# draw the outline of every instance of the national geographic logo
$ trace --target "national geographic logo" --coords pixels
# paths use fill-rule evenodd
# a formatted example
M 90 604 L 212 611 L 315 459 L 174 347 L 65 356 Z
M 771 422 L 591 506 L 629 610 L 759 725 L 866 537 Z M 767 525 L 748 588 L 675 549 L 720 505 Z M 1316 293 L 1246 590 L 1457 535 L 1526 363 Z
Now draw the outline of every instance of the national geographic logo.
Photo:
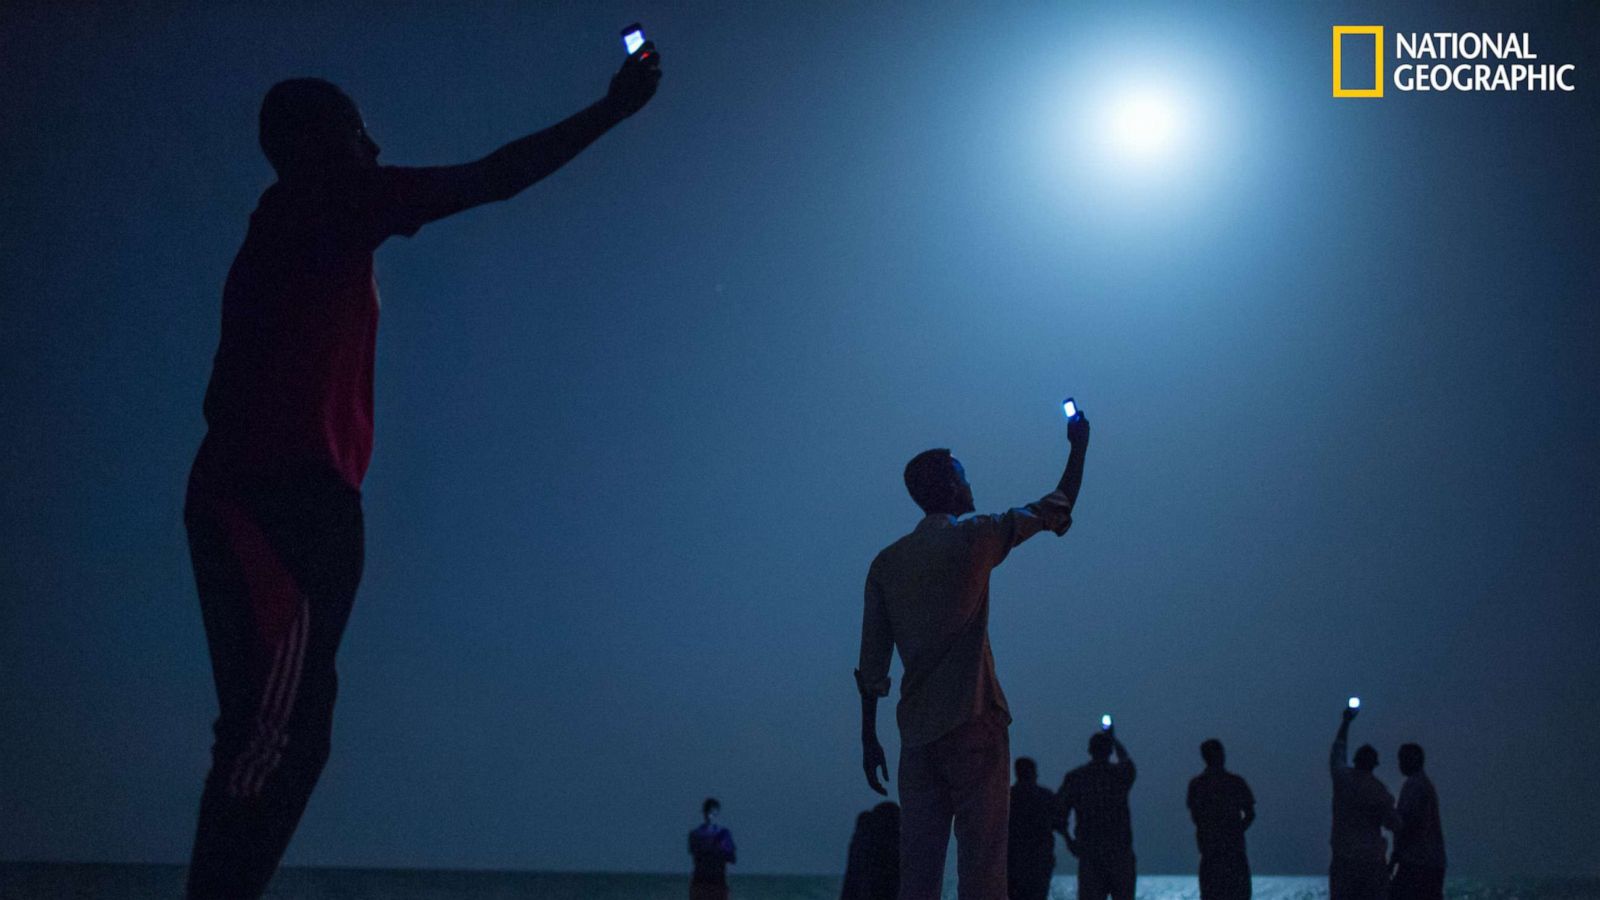
M 1390 77 L 1385 78 L 1385 27 L 1381 25 L 1333 25 L 1333 96 L 1337 98 L 1383 98 L 1386 82 L 1400 92 L 1574 92 L 1576 65 L 1540 61 L 1527 32 L 1394 32 L 1393 37 L 1393 65 Z

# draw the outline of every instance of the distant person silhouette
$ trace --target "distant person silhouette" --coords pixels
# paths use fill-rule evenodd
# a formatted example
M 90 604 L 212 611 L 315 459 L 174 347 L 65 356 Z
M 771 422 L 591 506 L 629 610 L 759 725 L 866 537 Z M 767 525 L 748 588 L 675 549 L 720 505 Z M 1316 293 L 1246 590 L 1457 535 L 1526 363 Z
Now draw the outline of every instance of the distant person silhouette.
M 1043 900 L 1048 897 L 1055 864 L 1054 847 L 1058 808 L 1054 792 L 1040 785 L 1036 762 L 1028 757 L 1019 757 L 1014 764 L 1016 779 L 1011 788 L 1008 841 L 1008 897 L 1012 900 Z
M 1136 775 L 1135 765 L 1112 727 L 1091 735 L 1088 746 L 1091 761 L 1067 773 L 1058 792 L 1058 821 L 1069 850 L 1078 860 L 1078 900 L 1134 900 L 1136 884 L 1136 861 L 1132 846 L 1131 817 L 1128 800 Z M 1069 828 L 1075 815 L 1075 828 Z M 1109 761 L 1114 753 L 1117 762 Z
M 714 798 L 707 798 L 702 805 L 703 823 L 688 833 L 688 848 L 693 860 L 690 894 L 691 900 L 726 900 L 729 896 L 725 866 L 736 863 L 736 848 L 730 831 L 716 822 L 722 805 Z
M 1187 805 L 1196 828 L 1196 838 L 1200 854 L 1199 883 L 1201 900 L 1249 900 L 1252 894 L 1251 874 L 1246 849 L 1245 833 L 1255 819 L 1255 799 L 1245 779 L 1225 769 L 1225 750 L 1220 740 L 1210 739 L 1201 744 L 1200 753 L 1206 765 L 1205 770 L 1188 782 Z
M 840 900 L 896 900 L 899 888 L 899 851 L 901 810 L 897 803 L 885 801 L 858 815 L 850 844 Z
M 961 465 L 944 449 L 919 453 L 904 469 L 905 486 L 925 515 L 912 532 L 878 553 L 867 576 L 857 684 L 861 696 L 863 767 L 870 788 L 886 794 L 877 773 L 888 779 L 887 763 L 876 733 L 876 703 L 889 692 L 891 654 L 898 648 L 905 670 L 896 716 L 901 736 L 901 900 L 937 900 L 941 894 L 945 860 L 953 822 L 957 844 L 959 897 L 963 900 L 999 900 L 1007 895 L 1008 708 L 996 674 L 988 635 L 989 575 L 1017 545 L 1043 530 L 1066 533 L 1081 483 L 1090 425 L 1081 415 L 1068 423 L 1071 452 L 1056 489 L 1036 502 L 1001 514 L 957 518 L 974 510 L 972 491 Z
M 661 76 L 654 50 L 627 58 L 603 99 L 547 129 L 512 142 L 474 163 L 430 168 L 383 167 L 355 103 L 335 85 L 312 77 L 279 82 L 269 90 L 259 111 L 260 145 L 279 178 L 262 195 L 223 289 L 220 339 L 203 405 L 208 429 L 190 472 L 184 516 L 220 709 L 188 875 L 189 898 L 259 898 L 279 863 L 328 756 L 336 688 L 335 657 L 362 573 L 364 546 L 360 487 L 370 459 L 373 436 L 373 373 L 379 308 L 372 254 L 390 235 L 412 236 L 425 224 L 485 203 L 509 198 L 553 172 L 650 100 Z
M 1398 761 L 1402 774 L 1406 776 L 1398 801 L 1398 812 L 1401 827 L 1395 832 L 1391 864 L 1393 878 L 1388 900 L 1442 900 L 1446 861 L 1438 797 L 1431 780 L 1424 770 L 1425 755 L 1422 747 L 1414 743 L 1406 743 L 1399 748 Z
M 1348 729 L 1359 710 L 1347 707 L 1331 749 L 1329 766 L 1333 784 L 1332 820 L 1329 900 L 1382 900 L 1387 886 L 1386 843 L 1380 829 L 1386 827 L 1394 831 L 1399 824 L 1393 797 L 1388 790 L 1372 773 L 1379 761 L 1377 751 L 1369 745 L 1363 745 L 1355 752 L 1353 768 L 1347 761 Z

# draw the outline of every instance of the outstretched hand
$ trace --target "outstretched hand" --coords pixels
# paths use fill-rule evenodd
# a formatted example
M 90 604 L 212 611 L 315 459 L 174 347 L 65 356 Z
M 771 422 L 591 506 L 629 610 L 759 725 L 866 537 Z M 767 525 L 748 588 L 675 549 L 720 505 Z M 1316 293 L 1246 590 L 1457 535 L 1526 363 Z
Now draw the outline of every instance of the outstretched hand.
M 1069 443 L 1075 446 L 1083 446 L 1088 442 L 1090 434 L 1090 427 L 1086 416 L 1080 409 L 1079 413 L 1069 420 L 1067 432 Z
M 889 781 L 889 774 L 885 754 L 881 744 L 874 738 L 863 738 L 863 766 L 868 784 L 873 790 L 881 795 L 887 796 L 888 792 L 879 779 L 878 772 L 882 772 L 882 781 Z
M 1354 719 L 1359 713 L 1359 708 L 1347 707 L 1343 711 L 1342 718 L 1344 723 L 1348 723 Z
M 653 42 L 646 41 L 638 52 L 627 57 L 618 71 L 611 80 L 606 99 L 624 116 L 630 116 L 645 106 L 654 95 L 662 76 L 660 65 L 660 55 Z

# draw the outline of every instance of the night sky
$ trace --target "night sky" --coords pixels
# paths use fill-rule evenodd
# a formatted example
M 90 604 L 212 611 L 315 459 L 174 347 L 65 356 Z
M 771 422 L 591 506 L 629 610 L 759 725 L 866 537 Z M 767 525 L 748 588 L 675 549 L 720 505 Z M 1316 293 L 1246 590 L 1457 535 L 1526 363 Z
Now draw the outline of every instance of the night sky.
M 980 511 L 1028 502 L 1053 487 L 1067 450 L 1059 400 L 1074 393 L 1095 423 L 1074 531 L 1018 549 L 993 577 L 992 644 L 1015 717 L 1011 742 L 1056 785 L 1106 710 L 1141 768 L 1133 799 L 1136 850 L 1145 873 L 1195 870 L 1183 792 L 1204 738 L 1219 736 L 1260 801 L 1250 849 L 1257 873 L 1316 873 L 1327 867 L 1328 748 L 1347 694 L 1365 699 L 1352 739 L 1376 743 L 1392 790 L 1400 742 L 1426 746 L 1456 874 L 1599 874 L 1600 670 L 1600 313 L 1600 8 L 1589 6 L 1016 5 L 538 4 L 9 4 L 0 13 L 0 752 L 0 859 L 182 862 L 188 851 L 216 706 L 180 515 L 227 269 L 270 170 L 255 144 L 259 99 L 276 79 L 320 74 L 351 92 L 390 164 L 464 162 L 595 101 L 623 56 L 616 30 L 639 19 L 662 49 L 666 75 L 656 100 L 566 168 L 516 199 L 441 222 L 382 248 L 376 456 L 366 482 L 367 570 L 343 649 L 334 753 L 286 863 L 372 866 L 680 870 L 702 797 L 719 796 L 745 872 L 840 872 L 854 815 L 875 801 L 861 774 L 854 668 L 867 563 L 920 518 L 899 477 L 917 450 L 949 446 L 968 468 Z M 1541 60 L 1576 62 L 1577 93 L 1329 96 L 1331 25 L 1372 23 L 1394 30 L 1528 31 Z M 1150 77 L 1175 88 L 1185 119 L 1160 159 L 1107 158 L 1097 106 Z M 898 784 L 892 708 L 879 724 Z

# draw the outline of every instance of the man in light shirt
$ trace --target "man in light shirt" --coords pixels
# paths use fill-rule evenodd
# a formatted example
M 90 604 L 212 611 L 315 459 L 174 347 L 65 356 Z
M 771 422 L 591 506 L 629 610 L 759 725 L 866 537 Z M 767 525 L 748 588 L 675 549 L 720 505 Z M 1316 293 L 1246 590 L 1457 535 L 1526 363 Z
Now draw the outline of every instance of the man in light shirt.
M 888 780 L 887 761 L 876 734 L 876 703 L 889 692 L 891 657 L 898 648 L 905 669 L 896 716 L 901 736 L 901 900 L 936 900 L 940 897 L 945 858 L 953 822 L 957 845 L 960 900 L 1001 900 L 1007 893 L 1009 710 L 997 678 L 988 635 L 989 576 L 1014 547 L 1043 530 L 1065 534 L 1081 483 L 1090 426 L 1081 412 L 1068 421 L 1069 458 L 1056 489 L 1038 501 L 1000 514 L 957 518 L 974 511 L 972 491 L 961 465 L 947 450 L 928 450 L 912 459 L 904 473 L 907 490 L 926 515 L 913 531 L 877 554 L 867 577 L 859 668 L 855 674 L 862 701 L 863 768 L 871 789 L 886 795 L 879 777 Z

